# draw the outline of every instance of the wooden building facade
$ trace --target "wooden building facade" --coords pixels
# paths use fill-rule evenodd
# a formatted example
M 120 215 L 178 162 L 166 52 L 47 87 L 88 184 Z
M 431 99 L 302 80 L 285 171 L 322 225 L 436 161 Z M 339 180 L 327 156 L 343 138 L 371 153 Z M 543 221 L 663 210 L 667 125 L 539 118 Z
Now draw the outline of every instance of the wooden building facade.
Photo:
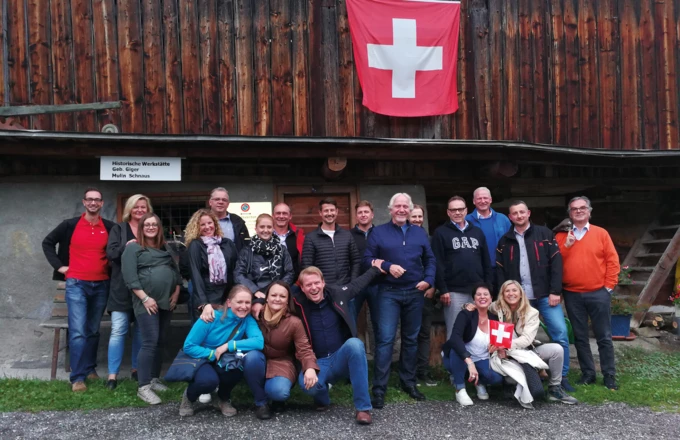
M 25 128 L 60 131 L 99 132 L 105 124 L 114 123 L 123 133 L 402 138 L 435 139 L 498 140 L 617 150 L 678 150 L 680 0 L 462 0 L 458 81 L 460 110 L 453 115 L 424 118 L 393 118 L 372 113 L 362 106 L 344 0 L 3 0 L 0 17 L 0 105 L 57 104 L 120 101 L 124 106 L 119 110 L 22 117 L 17 122 Z

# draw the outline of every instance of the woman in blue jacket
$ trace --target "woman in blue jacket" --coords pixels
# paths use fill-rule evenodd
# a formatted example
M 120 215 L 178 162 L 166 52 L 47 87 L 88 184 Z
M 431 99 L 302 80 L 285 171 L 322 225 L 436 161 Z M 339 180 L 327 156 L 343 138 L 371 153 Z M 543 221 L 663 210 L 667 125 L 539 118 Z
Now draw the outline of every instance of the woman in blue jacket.
M 196 321 L 185 341 L 183 349 L 188 356 L 198 359 L 206 359 L 210 361 L 199 367 L 183 396 L 179 412 L 181 417 L 194 415 L 194 403 L 200 395 L 210 393 L 217 389 L 218 406 L 225 417 L 234 416 L 237 412 L 230 402 L 230 395 L 233 388 L 244 376 L 244 372 L 249 369 L 249 363 L 263 360 L 264 356 L 261 351 L 264 347 L 264 339 L 256 321 L 250 314 L 252 294 L 244 285 L 236 285 L 230 290 L 225 305 L 220 309 L 216 310 L 213 322 Z M 235 353 L 239 356 L 243 354 L 243 363 L 241 368 L 228 369 L 218 361 L 226 353 Z

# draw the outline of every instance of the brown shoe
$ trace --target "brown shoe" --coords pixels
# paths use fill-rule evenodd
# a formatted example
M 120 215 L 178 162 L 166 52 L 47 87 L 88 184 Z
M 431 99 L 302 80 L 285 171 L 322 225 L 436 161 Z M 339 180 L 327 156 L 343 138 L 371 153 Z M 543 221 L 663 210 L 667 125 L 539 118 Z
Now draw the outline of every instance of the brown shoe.
M 97 371 L 92 371 L 87 377 L 88 380 L 99 380 L 100 378 L 100 376 L 95 372 Z
M 356 414 L 356 422 L 361 425 L 368 425 L 372 423 L 372 417 L 369 411 L 357 411 Z
M 84 381 L 77 381 L 73 383 L 72 384 L 72 391 L 75 392 L 83 392 L 87 391 L 87 387 Z

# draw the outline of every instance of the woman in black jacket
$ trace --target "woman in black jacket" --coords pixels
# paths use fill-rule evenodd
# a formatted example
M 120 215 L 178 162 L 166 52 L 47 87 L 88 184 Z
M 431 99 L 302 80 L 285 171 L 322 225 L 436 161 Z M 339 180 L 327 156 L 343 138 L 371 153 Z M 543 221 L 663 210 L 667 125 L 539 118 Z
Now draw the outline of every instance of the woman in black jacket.
M 488 309 L 492 302 L 491 287 L 485 283 L 479 283 L 474 286 L 472 293 L 476 310 L 472 311 L 462 310 L 456 319 L 450 338 L 443 346 L 444 358 L 444 365 L 453 376 L 453 381 L 456 388 L 456 399 L 462 406 L 468 406 L 473 404 L 465 389 L 465 378 L 474 383 L 477 390 L 477 397 L 481 400 L 487 400 L 489 396 L 484 385 L 494 385 L 501 384 L 503 380 L 502 376 L 491 369 L 489 362 L 489 347 L 490 343 L 489 330 L 489 319 L 498 320 L 497 316 L 489 313 Z
M 185 231 L 185 243 L 188 247 L 189 259 L 193 289 L 192 295 L 194 296 L 192 303 L 196 306 L 201 319 L 206 322 L 214 322 L 214 309 L 220 309 L 224 303 L 225 294 L 235 284 L 232 276 L 237 259 L 236 245 L 230 240 L 224 237 L 217 218 L 210 210 L 202 209 L 194 214 L 190 220 Z
M 125 348 L 125 341 L 130 325 L 134 318 L 132 299 L 131 293 L 124 282 L 121 270 L 121 257 L 128 244 L 136 242 L 140 219 L 147 213 L 153 213 L 151 202 L 147 196 L 140 194 L 136 194 L 128 198 L 123 211 L 122 221 L 114 226 L 109 234 L 106 253 L 111 269 L 111 282 L 107 308 L 111 316 L 112 325 L 108 349 L 108 370 L 107 388 L 113 390 L 117 385 L 117 379 Z M 138 324 L 133 327 L 132 350 L 132 377 L 136 379 L 137 373 L 137 359 L 141 344 L 140 334 Z
M 256 233 L 251 239 L 250 243 L 241 250 L 234 274 L 234 283 L 245 285 L 254 295 L 253 316 L 258 317 L 266 296 L 263 292 L 267 290 L 268 286 L 275 281 L 281 280 L 290 285 L 296 280 L 291 258 L 286 248 L 280 242 L 279 237 L 273 234 L 273 218 L 268 214 L 260 214 L 256 220 Z

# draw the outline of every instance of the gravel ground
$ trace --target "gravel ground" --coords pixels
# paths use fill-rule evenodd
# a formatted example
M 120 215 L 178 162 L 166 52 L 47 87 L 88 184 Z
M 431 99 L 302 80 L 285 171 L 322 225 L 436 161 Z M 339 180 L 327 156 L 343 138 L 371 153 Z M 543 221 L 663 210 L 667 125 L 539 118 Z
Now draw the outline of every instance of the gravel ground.
M 215 410 L 207 407 L 189 418 L 179 419 L 178 404 L 167 404 L 149 408 L 135 409 L 100 410 L 88 412 L 0 413 L 0 439 L 164 439 L 203 438 L 252 439 L 402 439 L 478 439 L 490 436 L 511 439 L 666 439 L 680 439 L 680 414 L 656 413 L 646 409 L 632 408 L 624 404 L 611 404 L 602 406 L 547 404 L 537 405 L 537 411 L 527 411 L 510 402 L 476 402 L 473 407 L 463 408 L 454 402 L 428 402 L 416 404 L 393 404 L 374 412 L 374 423 L 369 426 L 358 426 L 353 422 L 354 412 L 351 408 L 333 406 L 327 413 L 319 414 L 307 408 L 293 408 L 269 421 L 258 421 L 250 410 L 239 408 L 239 414 L 235 418 L 225 419 Z

